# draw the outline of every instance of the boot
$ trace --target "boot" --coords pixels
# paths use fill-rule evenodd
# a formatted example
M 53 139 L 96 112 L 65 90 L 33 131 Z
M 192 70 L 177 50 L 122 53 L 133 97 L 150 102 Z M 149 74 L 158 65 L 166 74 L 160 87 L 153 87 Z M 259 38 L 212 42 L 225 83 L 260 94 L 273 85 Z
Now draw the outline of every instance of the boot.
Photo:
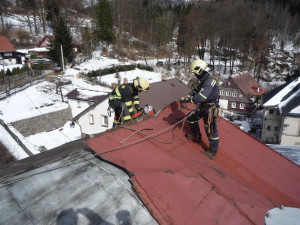
M 211 159 L 215 159 L 216 155 L 217 152 L 210 149 L 207 151 L 203 152 L 204 155 Z
M 185 135 L 187 139 L 194 141 L 192 142 L 198 142 L 199 144 L 202 140 L 201 134 L 199 133 L 195 134 L 187 134 Z

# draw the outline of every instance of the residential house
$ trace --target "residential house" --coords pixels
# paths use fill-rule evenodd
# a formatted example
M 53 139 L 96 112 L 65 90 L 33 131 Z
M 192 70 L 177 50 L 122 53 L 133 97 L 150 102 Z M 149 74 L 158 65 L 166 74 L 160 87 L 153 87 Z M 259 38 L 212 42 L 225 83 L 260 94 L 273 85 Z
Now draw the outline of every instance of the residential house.
M 256 99 L 261 97 L 261 95 L 267 91 L 259 85 L 251 75 L 248 71 L 243 73 L 230 76 L 221 84 L 219 88 L 220 92 L 220 106 L 224 109 L 233 112 L 241 114 L 248 114 L 256 107 L 255 102 Z
M 40 56 L 45 57 L 48 55 L 43 56 L 44 53 L 43 50 L 46 49 L 48 50 L 49 49 L 51 44 L 51 40 L 53 37 L 49 35 L 45 35 L 42 40 L 38 43 L 35 49 L 39 57 Z M 80 45 L 75 39 L 72 39 L 72 43 L 74 47 L 73 49 L 74 53 L 78 54 L 79 53 Z M 40 50 L 40 51 L 37 50 L 41 49 Z
M 0 56 L 1 64 L 8 65 L 21 64 L 25 64 L 26 58 L 24 53 L 20 52 L 17 51 L 13 45 L 8 39 L 8 38 L 4 36 L 0 36 Z
M 81 131 L 83 135 L 92 135 L 97 134 L 103 132 L 107 129 L 112 127 L 113 124 L 114 114 L 108 115 L 108 93 L 86 90 L 74 89 L 66 95 L 67 99 L 72 111 L 73 120 L 77 122 L 81 127 Z
M 72 110 L 73 118 L 81 127 L 83 134 L 93 135 L 103 132 L 107 129 L 112 128 L 114 116 L 114 112 L 111 112 L 111 115 L 108 115 L 107 108 L 108 110 L 108 93 L 101 93 L 93 91 L 81 90 L 77 89 L 68 93 L 66 96 L 69 100 L 69 104 Z M 159 112 L 166 106 L 171 103 L 180 99 L 180 97 L 184 96 L 190 92 L 190 88 L 186 85 L 176 78 L 167 80 L 150 84 L 150 90 L 146 92 L 139 93 L 140 99 L 140 106 L 144 108 L 146 105 L 153 106 L 155 112 Z
M 300 167 L 224 119 L 218 120 L 220 139 L 220 149 L 215 160 L 211 160 L 201 153 L 208 148 L 209 142 L 205 137 L 200 145 L 186 139 L 184 135 L 188 128 L 186 119 L 194 105 L 189 103 L 186 108 L 181 109 L 178 101 L 164 107 L 157 116 L 129 122 L 126 127 L 117 127 L 86 141 L 85 145 L 74 142 L 19 161 L 0 168 L 0 183 L 1 197 L 0 224 L 98 224 L 160 224 L 189 225 L 202 224 L 210 225 L 217 224 L 243 225 L 264 224 L 271 214 L 271 218 L 276 218 L 270 211 L 280 207 L 283 213 L 291 207 L 300 209 Z M 288 216 L 289 221 L 297 215 L 297 211 Z M 204 131 L 204 125 L 200 121 L 200 129 Z
M 294 145 L 300 145 L 300 77 L 282 85 L 267 93 L 263 96 L 263 100 L 262 104 L 264 109 L 264 116 L 262 134 L 262 142 L 269 144 Z

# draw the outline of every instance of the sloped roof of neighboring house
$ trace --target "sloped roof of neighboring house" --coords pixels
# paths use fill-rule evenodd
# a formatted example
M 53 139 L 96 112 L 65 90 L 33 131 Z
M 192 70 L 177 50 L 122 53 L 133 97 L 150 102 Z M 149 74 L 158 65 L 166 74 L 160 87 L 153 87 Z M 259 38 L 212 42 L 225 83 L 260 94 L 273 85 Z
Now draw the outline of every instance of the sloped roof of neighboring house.
M 259 85 L 251 75 L 249 72 L 247 72 L 233 76 L 232 77 L 232 78 L 236 83 L 245 95 L 249 98 L 251 98 L 255 96 L 260 96 L 266 92 L 266 90 Z
M 85 101 L 98 102 L 100 102 L 107 98 L 107 93 L 95 91 L 80 89 L 75 89 L 66 94 L 66 98 L 67 97 L 70 99 Z
M 139 94 L 140 98 L 140 103 L 141 107 L 145 107 L 148 103 L 148 105 L 152 105 L 155 111 L 158 112 L 164 108 L 166 106 L 175 101 L 177 101 L 182 97 L 187 95 L 191 90 L 189 87 L 178 79 L 176 78 L 172 78 L 174 79 L 164 80 L 159 82 L 151 83 L 150 86 L 149 91 L 145 92 L 142 92 Z
M 19 161 L 0 168 L 0 191 L 1 195 L 0 214 L 0 224 L 55 224 L 59 225 L 72 224 L 88 225 L 89 224 L 103 224 L 107 225 L 118 224 L 149 224 L 157 225 L 157 223 L 137 197 L 128 181 L 130 172 L 96 156 L 87 148 L 83 149 L 83 143 L 68 144 Z
M 50 40 L 51 40 L 52 37 L 50 35 L 46 35 L 42 38 L 43 39 L 39 41 L 39 43 L 35 46 L 38 48 L 43 47 L 48 48 L 46 47 L 51 47 L 49 45 L 45 43 L 44 45 L 44 43 L 47 39 Z
M 16 50 L 13 45 L 7 38 L 8 37 L 2 36 L 0 36 L 0 52 L 10 52 L 14 51 L 12 52 L 16 51 Z
M 277 92 L 272 92 L 273 96 L 271 98 L 269 95 L 269 100 L 263 104 L 263 107 L 278 107 L 280 111 L 281 114 L 285 115 L 289 113 L 291 111 L 299 106 L 300 102 L 300 78 L 295 78 L 294 80 L 286 84 L 282 85 L 284 87 L 279 87 Z
M 109 93 L 100 92 L 87 90 L 82 90 L 74 89 L 65 96 L 69 98 L 70 99 L 93 102 L 90 106 L 80 113 L 73 118 L 75 120 L 79 119 L 81 117 L 94 108 L 109 97 Z
M 132 122 L 120 127 L 114 128 L 86 141 L 88 146 L 103 157 L 131 171 L 135 174 L 130 180 L 139 196 L 152 214 L 161 225 L 168 224 L 178 225 L 185 224 L 207 224 L 264 224 L 265 213 L 271 209 L 281 205 L 300 208 L 300 167 L 224 119 L 218 120 L 220 140 L 220 148 L 215 160 L 210 160 L 201 153 L 209 147 L 207 138 L 203 138 L 201 145 L 191 142 L 184 137 L 184 133 L 189 129 L 187 123 L 182 124 L 193 107 L 192 103 L 185 109 L 179 109 L 179 103 L 177 102 L 166 107 L 155 117 L 144 119 L 141 123 Z M 201 120 L 200 125 L 202 131 L 205 129 Z
M 275 95 L 278 93 L 290 83 L 293 81 L 291 81 L 284 83 L 284 84 L 277 87 L 267 92 L 262 95 L 262 99 L 261 103 L 262 105 L 266 103 L 268 101 Z

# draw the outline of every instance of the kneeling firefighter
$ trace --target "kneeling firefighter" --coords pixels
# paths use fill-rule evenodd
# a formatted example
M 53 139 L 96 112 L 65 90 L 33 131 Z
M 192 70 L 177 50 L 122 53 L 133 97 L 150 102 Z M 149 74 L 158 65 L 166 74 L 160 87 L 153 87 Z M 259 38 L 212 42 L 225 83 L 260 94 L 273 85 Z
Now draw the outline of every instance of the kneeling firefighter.
M 203 117 L 205 131 L 209 141 L 210 146 L 209 150 L 204 153 L 207 156 L 212 159 L 214 159 L 216 154 L 219 147 L 219 137 L 217 127 L 217 122 L 215 114 L 218 106 L 219 94 L 219 90 L 217 84 L 217 82 L 210 73 L 206 71 L 208 65 L 202 60 L 199 59 L 192 62 L 190 66 L 190 72 L 194 74 L 197 78 L 199 80 L 199 84 L 186 96 L 181 98 L 181 102 L 189 103 L 193 103 L 197 105 L 195 112 L 191 114 L 188 118 L 189 127 L 192 134 L 186 134 L 187 138 L 196 142 L 201 142 L 202 138 L 198 122 Z
M 137 112 L 139 112 L 143 110 L 140 106 L 138 93 L 142 91 L 148 91 L 149 89 L 149 84 L 147 80 L 143 78 L 137 78 L 132 82 L 134 83 L 127 83 L 115 88 L 112 92 L 109 97 L 109 107 L 113 109 L 114 109 L 115 113 L 115 119 L 114 117 L 113 127 L 122 124 L 123 122 L 127 122 L 131 120 L 133 115 L 134 115 L 134 111 L 132 106 L 132 102 L 133 103 Z

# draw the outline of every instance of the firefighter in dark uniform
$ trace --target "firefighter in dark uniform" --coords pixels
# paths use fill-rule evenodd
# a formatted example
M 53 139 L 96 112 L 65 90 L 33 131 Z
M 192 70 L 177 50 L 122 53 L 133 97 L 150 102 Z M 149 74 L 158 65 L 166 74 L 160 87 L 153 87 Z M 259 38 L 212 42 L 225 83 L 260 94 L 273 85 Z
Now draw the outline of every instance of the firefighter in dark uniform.
M 132 102 L 133 103 L 137 112 L 139 112 L 143 110 L 140 106 L 139 101 L 139 97 L 138 93 L 142 91 L 146 91 L 149 90 L 149 84 L 146 79 L 142 78 L 137 78 L 132 82 L 134 83 L 127 83 L 115 88 L 112 92 L 109 97 L 109 107 L 111 107 L 115 112 L 115 116 L 113 124 L 113 127 L 122 124 L 123 122 L 127 122 L 131 120 L 133 115 L 134 115 L 134 111 L 132 106 Z
M 217 82 L 210 73 L 205 70 L 209 66 L 202 60 L 199 59 L 192 62 L 190 66 L 190 71 L 196 76 L 200 83 L 185 97 L 181 97 L 181 102 L 189 103 L 193 103 L 197 105 L 196 111 L 189 116 L 188 119 L 190 130 L 192 134 L 186 134 L 187 138 L 196 142 L 201 142 L 202 138 L 198 122 L 203 117 L 205 131 L 208 138 L 210 147 L 209 150 L 204 152 L 205 155 L 214 160 L 216 154 L 219 147 L 219 137 L 217 127 L 217 121 L 215 116 L 215 111 L 218 104 L 219 94 L 219 90 L 217 84 Z

